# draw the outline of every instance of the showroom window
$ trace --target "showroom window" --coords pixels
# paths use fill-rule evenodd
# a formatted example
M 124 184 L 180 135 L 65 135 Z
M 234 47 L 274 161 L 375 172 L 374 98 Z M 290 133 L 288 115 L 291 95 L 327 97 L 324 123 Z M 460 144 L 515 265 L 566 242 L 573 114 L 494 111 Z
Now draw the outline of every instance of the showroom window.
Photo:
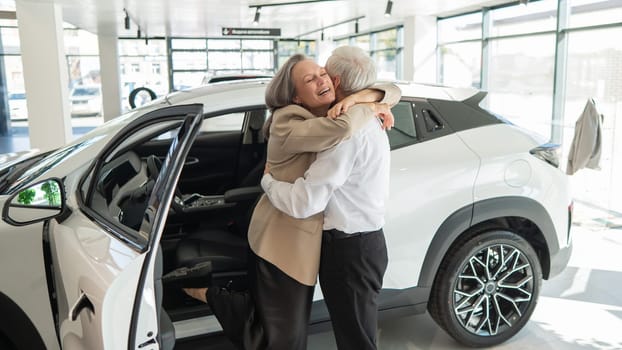
M 211 38 L 170 38 L 170 53 L 172 68 L 172 90 L 179 90 L 204 84 L 213 76 L 232 74 L 264 74 L 273 73 L 275 68 L 275 39 L 233 39 Z
M 551 136 L 551 119 L 553 104 L 553 83 L 555 68 L 555 53 L 556 3 L 551 1 L 530 2 L 528 7 L 520 5 L 503 7 L 438 21 L 439 53 L 439 83 L 452 86 L 468 86 L 488 90 L 488 95 L 483 103 L 491 111 L 501 115 L 516 124 L 527 128 L 548 138 Z
M 69 79 L 69 103 L 72 120 L 72 126 L 81 128 L 85 127 L 89 129 L 103 124 L 103 114 L 100 69 L 98 39 L 96 35 L 66 23 L 64 25 L 64 41 Z
M 480 12 L 473 14 L 469 14 L 450 18 L 438 21 L 438 57 L 439 61 L 438 68 L 439 75 L 438 80 L 440 84 L 451 86 L 468 86 L 479 88 L 480 86 L 482 43 L 481 38 L 482 34 L 482 16 Z
M 316 58 L 316 42 L 311 40 L 280 40 L 277 42 L 278 48 L 278 69 L 282 66 L 288 58 L 295 54 L 299 53 L 303 54 L 309 58 L 315 60 Z
M 437 25 L 439 66 L 437 80 L 440 84 L 456 86 L 470 86 L 488 91 L 488 97 L 482 102 L 486 108 L 557 143 L 562 143 L 561 169 L 565 169 L 568 153 L 574 134 L 575 123 L 589 101 L 594 101 L 598 110 L 603 116 L 601 171 L 580 171 L 571 177 L 576 199 L 596 204 L 622 213 L 622 198 L 611 193 L 622 193 L 622 183 L 612 180 L 622 176 L 622 170 L 612 164 L 622 164 L 622 149 L 617 141 L 622 135 L 616 135 L 616 119 L 622 112 L 622 106 L 619 101 L 622 94 L 622 43 L 619 39 L 622 34 L 622 3 L 618 0 L 575 0 L 559 1 L 530 1 L 526 6 L 512 4 L 448 18 L 439 18 Z
M 65 55 L 68 73 L 69 103 L 72 119 L 72 125 L 80 129 L 74 129 L 74 136 L 80 136 L 85 131 L 103 123 L 101 112 L 102 108 L 99 67 L 99 56 L 96 36 L 88 32 L 77 28 L 64 22 L 64 35 Z M 9 103 L 11 123 L 15 133 L 21 136 L 28 134 L 28 117 L 19 38 L 17 20 L 1 19 L 0 24 L 1 41 L 0 45 Z M 89 95 L 84 95 L 85 90 L 93 93 Z
M 487 108 L 491 111 L 501 115 L 516 124 L 536 132 L 548 139 L 550 137 L 553 94 L 554 60 L 555 56 L 555 34 L 550 34 L 525 37 L 518 37 L 490 41 L 490 64 L 488 68 L 488 85 Z M 538 50 L 530 50 L 529 47 L 538 47 Z
M 146 87 L 153 91 L 158 97 L 163 96 L 168 93 L 169 89 L 168 82 L 168 63 L 166 47 L 166 41 L 162 39 L 150 39 L 147 45 L 143 39 L 129 38 L 119 38 L 119 61 L 121 74 L 120 78 L 121 86 L 122 102 L 123 112 L 129 111 L 130 107 L 128 99 L 130 93 L 135 89 L 141 87 Z
M 28 113 L 27 109 L 23 73 L 22 62 L 20 54 L 20 44 L 17 24 L 16 20 L 1 19 L 0 22 L 0 53 L 2 61 L 4 72 L 8 102 L 9 118 L 10 127 L 27 127 L 27 121 Z
M 582 170 L 572 175 L 574 198 L 611 210 L 622 212 L 622 183 L 618 180 L 622 174 L 622 142 L 622 131 L 619 120 L 622 116 L 622 39 L 622 1 L 581 1 L 575 0 L 570 2 L 569 28 L 567 35 L 567 61 L 565 95 L 563 102 L 563 134 L 564 155 L 566 156 L 574 135 L 575 124 L 589 100 L 594 101 L 597 110 L 602 116 L 602 133 L 600 171 Z
M 334 40 L 335 46 L 352 45 L 357 46 L 368 52 L 377 64 L 378 76 L 378 80 L 398 80 L 403 78 L 403 27 L 399 26 L 390 29 L 375 31 L 358 35 L 354 35 L 338 38 Z

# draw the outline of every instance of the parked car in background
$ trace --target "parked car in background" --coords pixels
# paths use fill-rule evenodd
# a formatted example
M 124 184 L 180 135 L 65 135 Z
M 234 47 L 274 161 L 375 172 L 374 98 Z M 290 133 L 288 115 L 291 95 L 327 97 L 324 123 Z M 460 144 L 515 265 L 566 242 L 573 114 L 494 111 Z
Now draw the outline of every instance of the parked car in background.
M 70 95 L 71 115 L 73 117 L 96 116 L 101 115 L 102 111 L 102 98 L 100 85 L 77 85 L 71 90 Z
M 266 143 L 260 129 L 269 114 L 264 99 L 268 79 L 214 84 L 170 94 L 104 124 L 66 146 L 49 153 L 23 156 L 0 165 L 0 312 L 0 339 L 0 349 L 170 349 L 186 340 L 212 342 L 221 329 L 208 306 L 185 295 L 180 286 L 199 282 L 211 288 L 237 288 L 245 284 L 248 245 L 246 236 L 250 215 L 261 191 L 259 184 L 264 168 Z M 391 149 L 390 198 L 387 202 L 385 233 L 389 260 L 379 301 L 380 317 L 396 317 L 429 311 L 435 321 L 457 341 L 469 346 L 490 347 L 507 340 L 524 327 L 537 304 L 542 280 L 554 277 L 566 267 L 572 249 L 571 224 L 572 204 L 565 173 L 560 170 L 557 146 L 479 107 L 485 93 L 476 90 L 401 83 L 402 99 L 393 109 L 396 124 L 387 133 Z M 311 326 L 326 326 L 330 321 L 319 287 L 315 289 Z
M 9 92 L 8 97 L 10 112 L 10 117 L 12 121 L 23 121 L 27 120 L 28 114 L 27 107 L 26 96 L 25 92 L 21 91 L 14 92 Z

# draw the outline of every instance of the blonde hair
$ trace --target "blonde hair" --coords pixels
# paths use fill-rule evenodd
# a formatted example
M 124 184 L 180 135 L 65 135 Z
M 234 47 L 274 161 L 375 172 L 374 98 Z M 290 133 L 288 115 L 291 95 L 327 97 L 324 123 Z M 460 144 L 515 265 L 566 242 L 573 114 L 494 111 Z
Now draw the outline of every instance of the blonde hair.
M 359 47 L 353 46 L 342 46 L 335 49 L 326 62 L 325 69 L 331 77 L 340 76 L 340 87 L 345 95 L 349 95 L 353 93 L 369 87 L 375 83 L 377 78 L 375 63 L 367 53 Z

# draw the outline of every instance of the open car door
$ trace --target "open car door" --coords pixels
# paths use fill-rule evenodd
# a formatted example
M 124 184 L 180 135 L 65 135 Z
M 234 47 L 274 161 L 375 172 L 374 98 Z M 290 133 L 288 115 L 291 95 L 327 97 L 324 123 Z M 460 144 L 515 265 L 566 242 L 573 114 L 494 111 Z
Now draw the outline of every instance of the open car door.
M 67 177 L 64 181 L 68 206 L 73 211 L 61 220 L 49 220 L 48 233 L 57 308 L 57 328 L 61 347 L 67 349 L 141 349 L 172 349 L 175 341 L 174 332 L 166 314 L 161 309 L 161 258 L 159 252 L 159 244 L 169 209 L 174 198 L 175 188 L 186 157 L 202 123 L 202 104 L 165 107 L 148 113 L 132 122 L 109 143 L 96 160 L 86 176 Z M 149 136 L 148 129 L 169 125 L 172 134 L 171 145 L 157 177 L 146 189 L 147 207 L 138 214 L 139 228 L 131 229 L 121 224 L 123 215 L 130 215 L 121 211 L 110 214 L 117 206 L 112 199 L 127 186 L 113 182 L 124 176 L 137 183 L 144 170 L 144 162 L 137 157 L 121 164 L 118 155 L 131 146 L 134 139 Z M 76 201 L 74 210 L 72 199 Z

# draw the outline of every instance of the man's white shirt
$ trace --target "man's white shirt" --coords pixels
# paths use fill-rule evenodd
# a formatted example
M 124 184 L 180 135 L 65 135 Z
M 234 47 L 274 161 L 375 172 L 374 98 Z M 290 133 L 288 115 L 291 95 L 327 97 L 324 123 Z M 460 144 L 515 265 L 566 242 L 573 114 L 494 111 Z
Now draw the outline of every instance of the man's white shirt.
M 390 148 L 387 136 L 378 120 L 374 118 L 350 138 L 330 149 L 319 153 L 316 159 L 305 173 L 304 178 L 298 178 L 293 184 L 276 180 L 269 174 L 264 175 L 261 184 L 272 204 L 278 209 L 295 218 L 306 218 L 324 210 L 324 230 L 335 229 L 348 233 L 371 231 L 384 227 L 385 201 L 389 191 Z

